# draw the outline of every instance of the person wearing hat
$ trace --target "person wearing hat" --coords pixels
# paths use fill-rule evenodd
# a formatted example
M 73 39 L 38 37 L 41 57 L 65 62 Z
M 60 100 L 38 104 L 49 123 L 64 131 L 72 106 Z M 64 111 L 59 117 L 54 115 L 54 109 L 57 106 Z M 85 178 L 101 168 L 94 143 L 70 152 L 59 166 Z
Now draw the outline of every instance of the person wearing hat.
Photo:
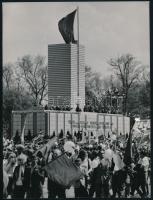
M 142 187 L 145 187 L 145 194 L 146 196 L 149 192 L 147 191 L 149 190 L 148 187 L 148 177 L 149 163 L 149 157 L 147 157 L 146 152 L 143 150 L 140 154 L 140 159 L 138 163 L 141 164 L 142 169 L 142 173 L 143 173 L 142 177 L 144 177 L 144 182 L 143 180 L 144 186 Z
M 27 193 L 29 190 L 30 186 L 30 182 L 31 168 L 26 166 L 27 157 L 23 154 L 20 154 L 17 159 L 18 163 L 18 164 L 15 168 L 13 175 L 13 193 L 12 198 L 16 199 L 17 198 L 24 198 L 26 192 Z

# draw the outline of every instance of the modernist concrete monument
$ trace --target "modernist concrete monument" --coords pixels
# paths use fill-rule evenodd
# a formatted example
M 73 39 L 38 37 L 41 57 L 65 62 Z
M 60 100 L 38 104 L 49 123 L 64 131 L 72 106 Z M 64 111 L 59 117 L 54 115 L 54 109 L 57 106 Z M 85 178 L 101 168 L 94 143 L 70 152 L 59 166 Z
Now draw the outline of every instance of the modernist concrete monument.
M 77 105 L 78 97 L 80 99 L 79 106 L 82 110 L 85 104 L 85 71 L 84 46 L 80 45 L 79 46 L 79 70 L 78 67 L 77 44 L 56 44 L 54 45 L 49 45 L 48 48 L 48 90 L 49 106 L 69 106 L 74 109 L 76 108 L 76 103 Z

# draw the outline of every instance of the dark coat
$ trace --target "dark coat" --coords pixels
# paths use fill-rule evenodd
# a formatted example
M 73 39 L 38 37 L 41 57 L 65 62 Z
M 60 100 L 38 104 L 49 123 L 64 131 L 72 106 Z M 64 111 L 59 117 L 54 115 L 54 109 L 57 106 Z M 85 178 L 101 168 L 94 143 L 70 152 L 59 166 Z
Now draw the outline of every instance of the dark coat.
M 25 167 L 25 168 L 23 176 L 23 186 L 26 192 L 27 190 L 28 192 L 28 190 L 30 187 L 30 182 L 31 172 L 31 168 L 26 166 Z M 16 166 L 13 174 L 13 185 L 15 186 L 17 179 L 18 181 L 19 174 L 19 170 L 20 166 Z
M 100 163 L 97 168 L 95 168 L 92 174 L 91 179 L 91 187 L 89 192 L 89 196 L 92 197 L 93 197 L 94 192 L 96 192 L 96 198 L 99 197 L 108 197 L 109 184 L 110 172 L 109 166 L 107 162 L 102 162 L 104 163 Z
M 37 171 L 34 169 L 31 175 L 31 187 L 30 191 L 32 199 L 33 198 L 40 198 L 43 192 L 44 176 L 44 174 L 39 171 L 41 170 Z
M 108 168 L 104 168 L 101 163 L 97 168 L 95 168 L 94 172 L 93 170 L 92 179 L 92 184 L 96 185 L 95 186 L 99 184 L 104 184 L 105 181 L 103 181 L 103 177 L 102 179 L 103 176 L 106 181 L 106 178 L 108 178 L 108 174 L 109 170 L 108 172 L 109 169 Z

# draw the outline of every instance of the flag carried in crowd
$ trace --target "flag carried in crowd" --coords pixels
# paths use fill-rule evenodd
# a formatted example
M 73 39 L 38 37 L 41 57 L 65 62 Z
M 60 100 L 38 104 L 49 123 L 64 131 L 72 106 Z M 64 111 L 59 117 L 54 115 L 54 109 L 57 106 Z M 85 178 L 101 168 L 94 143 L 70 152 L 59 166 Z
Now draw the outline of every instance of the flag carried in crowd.
M 55 146 L 55 142 L 57 141 L 56 137 L 54 137 L 48 141 L 47 144 L 43 145 L 40 149 L 38 149 L 35 153 L 36 156 L 38 152 L 41 152 L 43 156 L 45 159 L 46 161 L 48 156 L 48 155 L 52 147 Z
M 24 140 L 25 128 L 27 119 L 25 114 L 24 116 L 24 124 L 22 129 L 21 138 L 21 143 L 24 144 Z
M 124 163 L 128 165 L 132 163 L 132 131 L 130 131 L 127 143 L 125 151 L 124 159 Z
M 60 156 L 46 165 L 44 168 L 47 173 L 49 178 L 53 181 L 54 181 L 60 185 L 61 185 L 66 188 L 69 188 L 75 181 L 79 180 L 82 176 L 83 175 L 78 167 L 73 163 L 71 159 L 66 156 L 66 154 L 64 154 Z

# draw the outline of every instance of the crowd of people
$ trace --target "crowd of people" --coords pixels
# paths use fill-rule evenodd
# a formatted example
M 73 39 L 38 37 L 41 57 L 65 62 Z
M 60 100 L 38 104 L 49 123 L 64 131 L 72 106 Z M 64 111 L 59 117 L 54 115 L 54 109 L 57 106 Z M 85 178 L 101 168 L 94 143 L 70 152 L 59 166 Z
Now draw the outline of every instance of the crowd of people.
M 127 162 L 127 154 L 127 149 L 128 137 L 121 136 L 113 140 L 112 138 L 104 137 L 101 140 L 90 143 L 82 143 L 74 139 L 69 132 L 66 138 L 62 135 L 58 139 L 55 135 L 51 138 L 42 137 L 42 141 L 33 139 L 24 144 L 20 144 L 20 140 L 13 139 L 11 140 L 3 139 L 3 198 L 44 198 L 44 184 L 46 184 L 48 198 L 57 198 L 55 197 L 63 198 L 67 197 L 67 193 L 70 191 L 74 193 L 73 197 L 109 198 L 122 197 L 130 198 L 136 196 L 142 198 L 148 197 L 150 194 L 150 148 L 142 146 L 138 148 L 137 142 L 135 138 L 132 139 L 132 157 L 130 158 L 130 162 Z M 71 188 L 65 188 L 54 180 L 50 178 L 44 168 L 46 164 L 56 159 L 64 153 L 78 167 L 83 175 L 80 179 L 71 184 Z M 47 153 L 41 150 L 52 138 L 56 138 L 56 140 Z

